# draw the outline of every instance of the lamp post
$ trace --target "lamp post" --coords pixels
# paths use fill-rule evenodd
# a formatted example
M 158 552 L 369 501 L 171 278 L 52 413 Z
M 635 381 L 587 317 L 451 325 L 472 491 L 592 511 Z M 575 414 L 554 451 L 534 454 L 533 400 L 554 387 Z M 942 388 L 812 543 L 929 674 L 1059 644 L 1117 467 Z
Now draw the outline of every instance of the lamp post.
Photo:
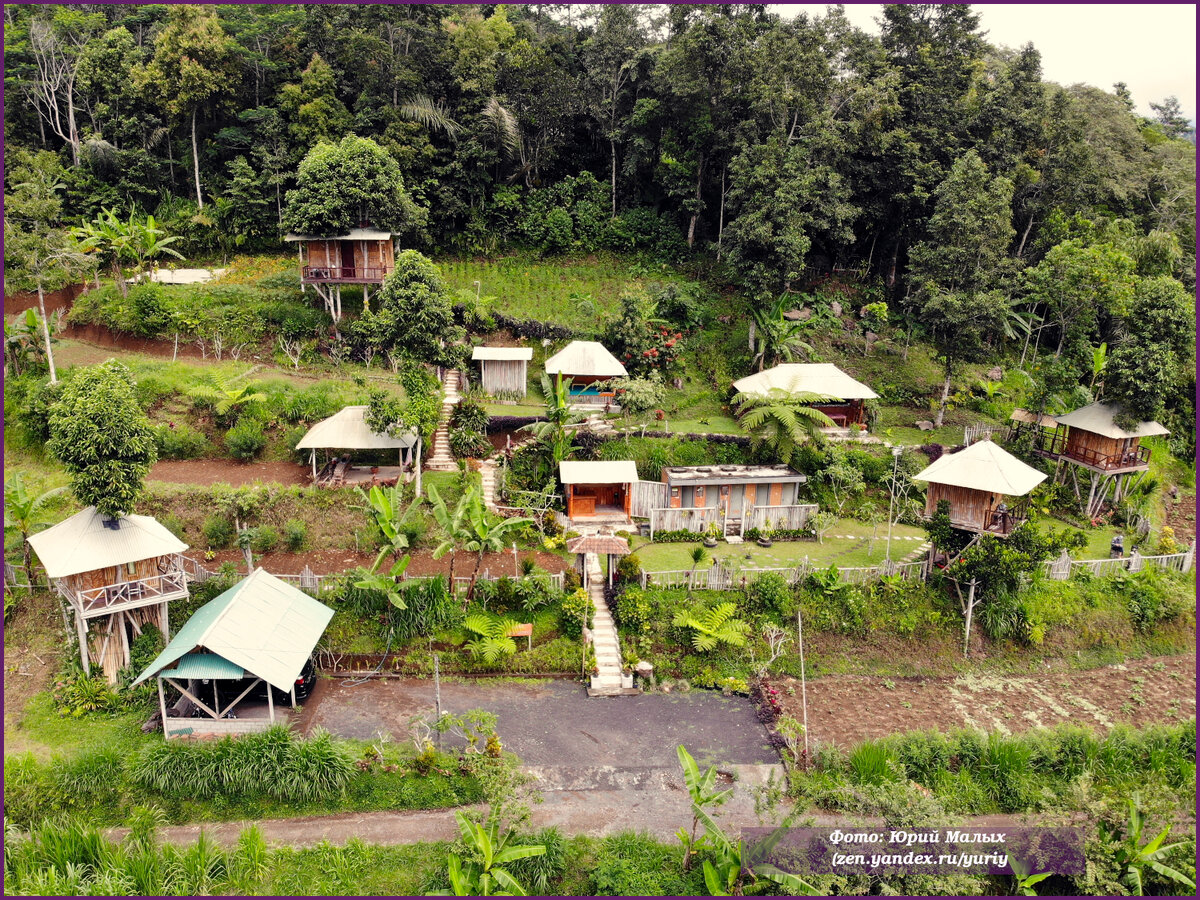
M 476 287 L 476 293 L 477 305 L 480 301 L 481 287 L 481 280 L 476 280 L 471 283 Z
M 893 523 L 893 509 L 896 490 L 896 483 L 898 475 L 898 461 L 902 452 L 902 448 L 898 447 L 892 447 L 892 454 L 894 459 L 892 480 L 889 485 L 889 498 L 888 531 L 886 543 L 885 560 L 885 565 L 889 567 L 891 563 L 890 552 L 890 546 L 892 537 Z

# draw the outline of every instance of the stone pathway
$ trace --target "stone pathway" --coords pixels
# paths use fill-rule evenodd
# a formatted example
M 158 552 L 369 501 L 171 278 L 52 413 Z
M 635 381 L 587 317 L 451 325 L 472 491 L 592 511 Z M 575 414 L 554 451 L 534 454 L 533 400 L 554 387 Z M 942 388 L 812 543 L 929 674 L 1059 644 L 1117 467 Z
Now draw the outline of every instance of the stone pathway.
M 597 554 L 587 554 L 584 561 L 587 569 L 589 595 L 596 608 L 590 635 L 600 673 L 592 678 L 592 687 L 595 692 L 614 693 L 621 691 L 621 654 L 615 625 L 605 599 L 604 578 Z
M 497 513 L 497 505 L 495 501 L 495 486 L 496 464 L 493 458 L 489 458 L 480 461 L 479 466 L 483 502 L 487 510 L 493 513 Z
M 457 471 L 457 464 L 449 446 L 449 428 L 454 406 L 461 400 L 458 389 L 459 385 L 459 373 L 455 370 L 446 372 L 441 418 L 430 444 L 430 454 L 425 463 L 425 468 L 430 471 Z

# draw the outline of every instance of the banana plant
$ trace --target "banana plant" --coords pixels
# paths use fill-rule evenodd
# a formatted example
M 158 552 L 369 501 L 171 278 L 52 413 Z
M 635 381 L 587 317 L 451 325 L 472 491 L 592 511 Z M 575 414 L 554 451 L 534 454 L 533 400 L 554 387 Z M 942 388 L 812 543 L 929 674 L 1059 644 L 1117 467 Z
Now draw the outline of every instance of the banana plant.
M 1092 348 L 1092 378 L 1089 387 L 1098 398 L 1099 392 L 1095 390 L 1097 381 L 1103 373 L 1106 367 L 1108 359 L 1108 350 L 1106 342 L 1102 342 L 1099 346 Z M 1103 382 L 1101 382 L 1101 391 L 1103 388 Z
M 1010 866 L 1013 871 L 1013 896 L 1037 896 L 1037 892 L 1032 887 L 1049 877 L 1054 873 L 1047 872 L 1043 873 L 1031 874 L 1026 866 L 1014 857 L 1010 857 Z
M 402 578 L 410 562 L 410 557 L 406 555 L 400 559 L 385 573 L 378 571 L 387 548 L 377 557 L 372 568 L 366 571 L 360 570 L 361 577 L 353 583 L 355 587 L 362 590 L 377 591 L 385 594 L 389 602 L 395 607 L 402 610 L 407 608 L 398 589 L 398 583 Z
M 683 744 L 677 746 L 677 755 L 683 771 L 684 779 L 692 804 L 693 820 L 690 832 L 685 828 L 681 828 L 675 833 L 684 847 L 683 866 L 685 871 L 690 868 L 692 859 L 696 852 L 708 845 L 708 835 L 696 835 L 700 825 L 709 817 L 704 808 L 708 806 L 716 807 L 727 801 L 733 793 L 732 788 L 724 790 L 716 790 L 716 769 L 712 767 L 701 773 L 698 765 Z
M 29 490 L 22 475 L 16 474 L 6 483 L 4 491 L 4 529 L 6 533 L 18 536 L 20 540 L 23 562 L 29 583 L 33 584 L 32 569 L 32 549 L 28 542 L 30 535 L 51 524 L 43 518 L 42 511 L 49 501 L 65 492 L 67 487 L 55 488 L 35 494 Z
M 525 896 L 526 892 L 517 880 L 504 866 L 516 860 L 544 855 L 546 851 L 545 845 L 510 845 L 514 832 L 510 829 L 501 829 L 499 817 L 493 810 L 485 824 L 474 823 L 461 812 L 455 812 L 463 843 L 470 849 L 474 858 L 465 861 L 456 853 L 450 853 L 446 861 L 451 889 L 432 892 L 428 896 Z
M 1144 896 L 1144 870 L 1148 869 L 1176 884 L 1185 887 L 1190 891 L 1195 891 L 1195 883 L 1181 872 L 1162 862 L 1172 851 L 1189 846 L 1190 842 L 1184 841 L 1163 845 L 1170 831 L 1169 825 L 1147 843 L 1141 843 L 1145 821 L 1139 792 L 1134 792 L 1129 801 L 1129 819 L 1127 825 L 1119 831 L 1111 831 L 1102 823 L 1100 827 L 1102 839 L 1119 842 L 1113 857 L 1122 871 L 1120 881 L 1136 896 Z
M 365 492 L 360 488 L 356 488 L 357 493 L 363 503 L 355 507 L 368 513 L 374 520 L 385 540 L 372 567 L 372 571 L 378 570 L 384 558 L 389 554 L 399 561 L 402 552 L 410 547 L 406 533 L 401 530 L 411 508 L 402 508 L 403 490 L 398 484 L 385 489 L 377 485 L 371 487 L 370 492 Z

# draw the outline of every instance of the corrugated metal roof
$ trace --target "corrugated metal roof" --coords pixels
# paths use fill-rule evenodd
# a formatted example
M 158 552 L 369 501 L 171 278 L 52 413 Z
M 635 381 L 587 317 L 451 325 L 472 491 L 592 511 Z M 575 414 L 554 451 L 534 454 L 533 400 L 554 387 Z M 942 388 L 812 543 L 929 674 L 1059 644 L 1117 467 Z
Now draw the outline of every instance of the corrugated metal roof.
M 532 348 L 512 347 L 499 347 L 477 346 L 472 350 L 472 360 L 491 360 L 502 361 L 531 360 L 533 352 Z
M 631 461 L 562 461 L 560 465 L 560 479 L 563 484 L 603 484 L 630 483 L 639 481 L 635 463 Z
M 1023 496 L 1047 478 L 1046 474 L 1027 465 L 991 441 L 980 441 L 957 453 L 943 455 L 915 476 L 914 480 L 938 483 L 1011 496 Z
M 875 399 L 878 395 L 866 385 L 858 381 L 832 364 L 783 364 L 735 381 L 732 385 L 737 392 L 753 394 L 766 394 L 773 389 L 791 393 L 803 392 L 845 400 L 860 399 Z
M 178 553 L 189 547 L 151 516 L 127 515 L 117 520 L 117 529 L 105 527 L 106 517 L 90 506 L 56 525 L 30 536 L 29 541 L 50 578 L 59 578 L 80 573 Z
M 1057 416 L 1057 421 L 1070 427 L 1116 439 L 1136 438 L 1169 434 L 1169 430 L 1156 421 L 1144 421 L 1137 424 L 1133 430 L 1125 430 L 1116 425 L 1114 420 L 1121 410 L 1116 404 L 1095 403 L 1066 414 Z
M 546 360 L 545 371 L 550 374 L 583 375 L 614 377 L 625 376 L 627 372 L 623 364 L 612 355 L 602 344 L 592 341 L 572 341 L 563 349 Z
M 414 431 L 397 439 L 374 431 L 365 423 L 366 406 L 349 406 L 332 416 L 314 425 L 296 445 L 296 449 L 336 449 L 355 450 L 407 448 L 416 443 L 417 437 Z
M 204 652 L 186 654 L 180 658 L 174 668 L 164 669 L 159 672 L 159 676 L 183 679 L 241 679 L 246 674 L 243 668 L 216 654 Z
M 681 484 L 744 484 L 764 482 L 793 483 L 801 484 L 807 482 L 807 476 L 799 473 L 787 465 L 714 465 L 686 467 L 682 466 L 663 467 L 662 472 L 668 485 Z
M 282 690 L 289 690 L 311 654 L 333 614 L 332 609 L 260 568 L 197 611 L 153 663 L 142 673 L 134 684 L 139 683 L 170 667 L 198 647 L 215 654 Z
M 290 233 L 285 236 L 284 240 L 288 242 L 323 240 L 387 240 L 392 237 L 392 233 L 368 228 L 355 228 L 344 234 L 338 235 L 306 235 Z

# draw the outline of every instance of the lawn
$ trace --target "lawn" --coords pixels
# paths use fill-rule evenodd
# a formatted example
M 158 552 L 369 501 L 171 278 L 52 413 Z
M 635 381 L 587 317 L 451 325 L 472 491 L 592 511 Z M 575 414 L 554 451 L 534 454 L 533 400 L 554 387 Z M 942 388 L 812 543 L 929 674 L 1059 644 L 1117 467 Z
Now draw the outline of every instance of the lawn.
M 753 541 L 734 546 L 723 542 L 710 552 L 714 558 L 749 567 L 791 567 L 807 561 L 813 565 L 848 567 L 877 565 L 884 560 L 886 549 L 886 529 L 881 527 L 869 553 L 867 544 L 873 527 L 856 521 L 843 519 L 831 528 L 823 541 L 776 541 L 771 548 L 760 547 Z M 631 543 L 645 571 L 663 571 L 689 569 L 692 564 L 690 553 L 701 542 L 698 535 L 696 543 L 651 543 L 645 538 L 634 538 Z M 897 524 L 893 529 L 892 558 L 899 561 L 914 552 L 925 539 L 922 529 Z
M 489 305 L 509 316 L 565 325 L 587 333 L 598 332 L 603 315 L 617 310 L 620 297 L 627 289 L 646 286 L 653 282 L 678 281 L 681 277 L 670 267 L 650 270 L 609 254 L 595 254 L 579 259 L 560 258 L 542 259 L 526 254 L 512 254 L 495 259 L 473 258 L 445 258 L 436 260 L 453 293 L 479 294 L 482 299 L 494 298 Z

